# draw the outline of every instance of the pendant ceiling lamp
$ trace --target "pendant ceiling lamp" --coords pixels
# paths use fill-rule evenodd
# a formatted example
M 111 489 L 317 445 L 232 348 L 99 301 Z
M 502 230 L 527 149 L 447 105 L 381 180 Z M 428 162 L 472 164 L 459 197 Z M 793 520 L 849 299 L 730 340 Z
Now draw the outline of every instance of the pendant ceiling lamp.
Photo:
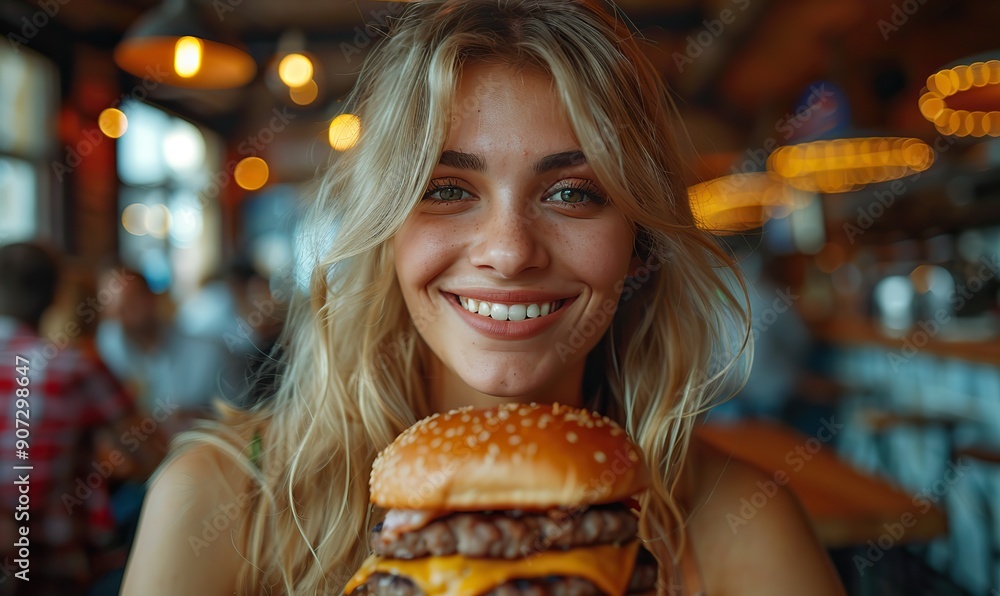
M 950 136 L 995 137 L 1000 136 L 1000 58 L 1000 54 L 996 53 L 961 60 L 945 67 L 928 77 L 926 87 L 919 100 L 919 107 L 923 116 L 933 124 L 939 133 Z
M 162 4 L 144 15 L 132 26 L 114 51 L 114 60 L 124 70 L 140 78 L 156 72 L 159 81 L 173 86 L 206 89 L 222 89 L 242 86 L 252 80 L 256 72 L 256 63 L 236 39 L 217 26 L 218 19 L 206 18 L 195 0 L 165 0 Z

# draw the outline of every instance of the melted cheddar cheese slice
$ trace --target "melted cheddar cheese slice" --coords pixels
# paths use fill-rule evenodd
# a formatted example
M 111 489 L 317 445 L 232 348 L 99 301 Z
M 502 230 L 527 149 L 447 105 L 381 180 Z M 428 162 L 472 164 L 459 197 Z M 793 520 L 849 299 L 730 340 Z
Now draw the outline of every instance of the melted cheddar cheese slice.
M 588 580 L 604 592 L 613 595 L 624 594 L 630 580 L 638 549 L 638 542 L 634 541 L 623 547 L 604 545 L 574 549 L 567 551 L 546 551 L 519 560 L 469 558 L 459 555 L 410 560 L 386 559 L 371 555 L 344 588 L 348 595 L 375 573 L 403 576 L 409 579 L 428 596 L 465 596 L 481 594 L 510 580 L 538 578 L 549 576 L 578 577 Z

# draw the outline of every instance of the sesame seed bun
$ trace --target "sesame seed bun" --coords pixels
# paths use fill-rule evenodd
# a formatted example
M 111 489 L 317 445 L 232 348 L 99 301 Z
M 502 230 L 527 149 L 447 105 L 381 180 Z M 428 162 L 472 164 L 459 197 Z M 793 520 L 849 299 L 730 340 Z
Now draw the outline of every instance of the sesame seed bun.
M 509 509 L 542 509 L 610 503 L 626 499 L 649 487 L 649 474 L 638 448 L 631 443 L 623 429 L 605 416 L 561 405 L 507 404 L 499 407 L 475 409 L 469 407 L 425 418 L 405 431 L 375 459 L 370 479 L 371 502 L 384 508 L 465 511 Z

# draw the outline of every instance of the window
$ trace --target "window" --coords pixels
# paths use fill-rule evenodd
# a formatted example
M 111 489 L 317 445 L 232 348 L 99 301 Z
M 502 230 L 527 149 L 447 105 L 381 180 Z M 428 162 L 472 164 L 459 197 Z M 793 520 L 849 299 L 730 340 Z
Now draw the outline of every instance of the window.
M 189 122 L 137 101 L 128 101 L 121 107 L 128 120 L 128 129 L 118 142 L 118 173 L 123 185 L 119 194 L 120 225 L 119 232 L 121 257 L 125 264 L 141 272 L 153 290 L 159 292 L 169 290 L 177 299 L 197 288 L 203 277 L 217 269 L 221 250 L 221 228 L 217 186 L 208 184 L 220 166 L 221 142 L 216 135 Z
M 57 72 L 53 64 L 47 59 L 22 46 L 16 51 L 8 44 L 0 44 L 0 120 L 3 124 L 0 128 L 0 214 L 0 244 L 30 239 L 50 232 L 48 223 L 51 206 L 48 165 L 55 135 L 54 127 Z

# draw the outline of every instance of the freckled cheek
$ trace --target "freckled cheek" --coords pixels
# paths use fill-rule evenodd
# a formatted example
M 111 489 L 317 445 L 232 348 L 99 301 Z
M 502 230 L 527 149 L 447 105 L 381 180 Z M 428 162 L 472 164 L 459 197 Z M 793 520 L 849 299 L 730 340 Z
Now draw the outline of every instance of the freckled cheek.
M 565 259 L 569 259 L 582 281 L 592 288 L 595 293 L 614 293 L 615 285 L 627 275 L 632 243 L 630 231 L 619 229 L 615 226 L 608 226 L 585 234 L 574 234 L 566 237 L 567 243 L 563 253 Z
M 459 252 L 453 231 L 445 230 L 440 226 L 422 225 L 408 227 L 400 231 L 395 240 L 394 249 L 396 270 L 405 293 L 421 291 L 438 276 L 458 260 Z

